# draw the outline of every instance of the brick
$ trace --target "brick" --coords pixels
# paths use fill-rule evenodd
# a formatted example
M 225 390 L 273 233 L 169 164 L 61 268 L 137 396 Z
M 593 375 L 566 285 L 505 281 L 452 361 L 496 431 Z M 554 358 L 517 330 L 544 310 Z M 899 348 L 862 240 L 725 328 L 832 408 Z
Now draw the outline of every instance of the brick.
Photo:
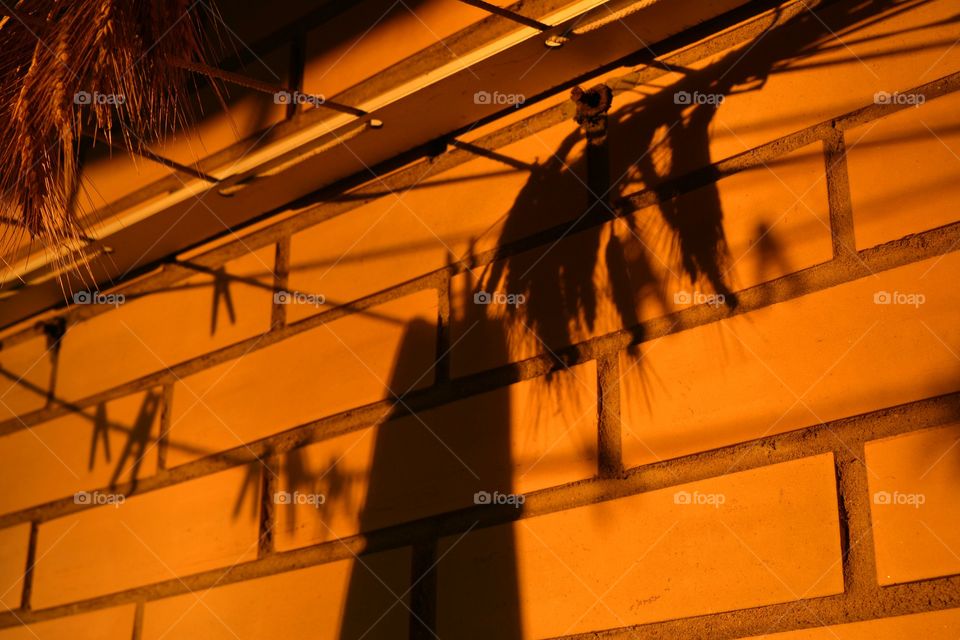
M 762 437 L 956 390 L 956 353 L 960 345 L 960 329 L 954 319 L 958 293 L 952 283 L 960 263 L 960 254 L 952 254 L 892 270 L 650 342 L 643 347 L 640 361 L 624 353 L 620 361 L 624 460 L 629 467 Z M 927 301 L 918 307 L 905 304 L 874 304 L 875 293 L 881 292 L 922 293 Z
M 127 300 L 117 308 L 69 328 L 63 340 L 58 373 L 58 397 L 73 400 L 99 392 L 265 331 L 269 328 L 273 293 L 273 247 L 267 247 L 229 263 L 224 269 L 232 276 L 251 279 L 259 285 L 237 280 L 223 282 L 229 294 L 214 295 L 216 291 L 225 291 L 214 286 L 215 278 L 205 274 L 190 278 L 165 291 Z M 234 318 L 230 313 L 227 301 L 233 304 Z
M 349 536 L 364 531 L 473 506 L 475 492 L 523 493 L 591 477 L 596 474 L 596 364 L 588 363 L 557 374 L 551 380 L 533 379 L 395 420 L 367 429 L 330 439 L 293 451 L 282 460 L 281 491 L 324 495 L 326 501 L 318 507 L 310 503 L 279 505 L 276 545 L 282 550 Z
M 679 175 L 711 161 L 718 161 L 793 132 L 872 104 L 875 92 L 905 90 L 960 70 L 960 51 L 951 47 L 956 38 L 951 23 L 954 7 L 950 0 L 935 0 L 907 8 L 896 7 L 882 8 L 848 1 L 816 9 L 815 15 L 804 9 L 785 27 L 778 27 L 729 50 L 685 67 L 682 73 L 670 74 L 644 84 L 635 94 L 642 111 L 634 110 L 646 123 L 642 131 L 627 139 L 632 147 L 630 163 L 648 148 L 664 174 Z M 711 119 L 706 109 L 674 104 L 674 91 L 724 92 L 725 98 Z M 615 102 L 615 108 L 628 104 L 626 95 Z M 845 34 L 838 50 L 837 33 Z M 676 123 L 669 135 L 664 132 Z
M 32 604 L 38 609 L 193 574 L 254 559 L 257 555 L 259 474 L 256 466 L 233 469 L 131 498 L 117 506 L 109 504 L 42 524 L 39 532 Z
M 412 385 L 425 386 L 432 382 L 436 339 L 437 291 L 426 290 L 398 300 L 328 323 L 178 381 L 175 385 L 168 461 L 171 466 L 248 442 L 339 411 L 391 397 L 390 388 L 403 395 Z
M 960 627 L 960 610 L 956 609 L 945 610 L 838 625 L 826 626 L 818 628 L 754 636 L 750 640 L 900 640 L 904 638 L 924 638 L 928 640 L 954 640 Z
M 819 145 L 810 145 L 764 166 L 727 177 L 714 186 L 701 188 L 660 206 L 641 209 L 624 220 L 614 221 L 495 263 L 479 286 L 474 273 L 466 272 L 453 278 L 453 373 L 462 375 L 517 360 L 629 326 L 690 305 L 683 299 L 716 293 L 705 277 L 692 284 L 684 269 L 676 235 L 664 219 L 667 212 L 697 221 L 709 210 L 722 214 L 719 223 L 728 247 L 726 254 L 706 249 L 706 235 L 693 228 L 687 247 L 693 247 L 732 289 L 748 287 L 824 261 L 832 256 L 822 152 Z M 479 308 L 472 302 L 475 290 L 526 295 L 526 301 L 513 313 L 503 304 Z M 505 332 L 509 349 L 491 349 L 489 345 L 501 343 Z
M 48 349 L 46 337 L 36 337 L 16 346 L 0 348 L 0 419 L 5 420 L 39 409 L 45 406 L 49 390 L 52 364 L 52 351 Z
M 960 573 L 960 529 L 956 526 L 960 516 L 960 509 L 955 498 L 957 483 L 960 478 L 960 422 L 941 428 L 931 429 L 867 443 L 865 449 L 878 581 L 882 585 L 886 585 Z
M 26 568 L 31 525 L 27 523 L 0 530 L 0 607 L 4 610 L 20 608 L 23 587 L 23 579 Z
M 9 513 L 64 497 L 81 490 L 89 490 L 148 476 L 156 472 L 157 451 L 156 446 L 162 402 L 160 388 L 149 392 L 123 397 L 86 410 L 73 412 L 57 419 L 15 432 L 0 439 L 0 485 L 16 489 L 0 493 L 0 513 Z
M 0 640 L 128 640 L 133 636 L 135 605 L 121 606 L 43 622 L 32 623 L 28 625 L 0 630 Z
M 401 549 L 327 564 L 148 603 L 145 611 L 143 640 L 207 638 L 211 640 L 220 639 L 270 640 L 282 637 L 338 640 L 348 638 L 406 638 L 408 629 L 409 549 Z
M 516 638 L 543 638 L 739 609 L 841 593 L 843 586 L 833 455 L 826 454 L 523 520 L 444 539 L 439 567 L 438 636 L 465 638 L 499 637 L 514 625 L 520 625 Z
M 556 155 L 575 166 L 566 171 L 557 160 L 555 169 L 534 180 L 532 173 L 482 156 L 422 181 L 419 175 L 389 194 L 379 182 L 373 185 L 384 197 L 292 236 L 289 289 L 327 296 L 327 306 L 354 300 L 443 267 L 470 254 L 471 246 L 478 252 L 493 248 L 502 234 L 510 241 L 580 214 L 587 201 L 579 156 L 583 146 L 575 124 L 568 121 L 496 150 L 512 161 L 531 165 Z M 306 305 L 287 306 L 288 320 L 294 321 L 322 310 Z M 506 229 L 504 220 L 512 208 L 522 206 L 522 215 L 514 215 Z
M 888 117 L 849 131 L 847 135 L 852 208 L 858 250 L 960 220 L 956 205 L 960 196 L 960 133 L 955 126 L 955 115 L 960 107 L 960 94 L 952 94 L 927 102 L 920 107 L 906 109 Z
M 832 256 L 824 163 L 821 145 L 814 144 L 680 196 L 671 205 L 682 216 L 699 221 L 711 211 L 720 211 L 722 218 L 723 236 L 727 245 L 727 256 L 720 254 L 716 263 L 727 285 L 734 290 L 745 289 L 829 260 Z M 678 309 L 689 305 L 673 297 L 677 292 L 710 293 L 712 288 L 706 282 L 690 283 L 679 260 L 679 252 L 667 250 L 670 244 L 661 238 L 669 232 L 655 207 L 640 213 L 647 218 L 654 216 L 656 229 L 647 231 L 643 238 L 648 252 L 656 252 L 656 257 L 647 258 L 655 264 L 670 265 L 666 273 L 661 269 L 660 280 L 667 283 L 667 295 Z M 649 219 L 640 225 L 650 225 Z

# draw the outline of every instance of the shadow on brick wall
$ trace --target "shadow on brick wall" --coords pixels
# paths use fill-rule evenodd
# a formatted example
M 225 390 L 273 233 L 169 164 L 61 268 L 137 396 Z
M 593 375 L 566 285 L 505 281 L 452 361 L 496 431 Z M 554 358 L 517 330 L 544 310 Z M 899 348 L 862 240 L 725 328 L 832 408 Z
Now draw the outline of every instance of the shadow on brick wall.
M 485 430 L 455 433 L 444 424 L 438 428 L 431 418 L 384 422 L 375 443 L 366 498 L 360 518 L 361 530 L 371 530 L 393 521 L 404 521 L 422 513 L 423 499 L 413 493 L 423 491 L 425 477 L 452 464 L 458 466 L 458 473 L 434 478 L 437 500 L 469 506 L 478 490 L 510 492 L 512 486 L 510 397 L 507 388 L 486 395 L 483 407 Z M 471 584 L 474 598 L 467 602 L 454 602 L 449 596 L 443 600 L 446 611 L 472 608 L 479 602 L 494 600 L 499 603 L 496 636 L 507 640 L 520 637 L 515 541 L 511 530 L 504 526 L 492 540 L 488 562 L 468 574 L 447 578 Z M 340 638 L 355 640 L 365 635 L 374 623 L 364 605 L 366 594 L 376 591 L 382 579 L 361 560 L 354 564 Z M 437 338 L 434 324 L 421 321 L 410 324 L 399 349 L 390 387 L 400 406 L 409 389 L 396 387 L 397 382 L 418 379 L 424 371 L 407 371 L 412 353 L 435 348 Z M 434 577 L 426 575 L 414 585 L 390 585 L 398 597 L 410 588 L 410 599 L 417 599 L 416 614 L 410 613 L 411 637 L 431 637 L 436 594 L 419 595 Z M 442 554 L 439 539 L 416 551 L 430 567 Z M 487 345 L 490 350 L 506 351 L 505 337 Z M 435 439 L 443 439 L 443 446 L 422 446 Z M 469 464 L 461 458 L 469 448 Z M 477 307 L 477 321 L 486 321 Z M 415 559 L 414 565 L 426 568 Z
M 881 13 L 886 17 L 929 1 L 908 0 L 901 2 L 874 1 L 802 12 L 780 24 L 779 12 L 770 17 L 770 26 L 752 41 L 728 51 L 702 67 L 673 69 L 682 74 L 679 80 L 618 108 L 615 97 L 609 119 L 607 140 L 613 141 L 607 186 L 590 186 L 598 203 L 582 203 L 583 214 L 570 216 L 572 204 L 548 197 L 573 176 L 588 175 L 589 153 L 563 160 L 583 135 L 579 130 L 564 140 L 551 157 L 531 168 L 531 176 L 503 221 L 500 243 L 514 241 L 528 229 L 545 228 L 564 220 L 576 220 L 558 240 L 490 264 L 477 289 L 524 296 L 525 304 L 505 307 L 496 314 L 508 336 L 512 359 L 578 342 L 597 334 L 623 328 L 630 330 L 635 345 L 644 339 L 640 321 L 676 310 L 673 292 L 681 289 L 715 295 L 732 311 L 738 303 L 731 258 L 724 229 L 725 213 L 717 183 L 721 176 L 709 166 L 722 158 L 711 157 L 711 136 L 724 130 L 714 118 L 724 97 L 761 90 L 771 75 L 802 67 L 810 57 L 834 50 L 843 55 L 846 45 L 837 41 L 836 32 L 849 36 L 869 24 Z M 772 233 L 772 226 L 760 223 L 754 231 L 750 249 L 756 259 L 755 276 L 761 281 L 790 266 L 783 247 L 784 239 Z M 657 205 L 637 209 L 629 198 L 645 192 L 656 196 Z M 853 53 L 828 61 L 808 64 L 841 64 L 860 59 Z

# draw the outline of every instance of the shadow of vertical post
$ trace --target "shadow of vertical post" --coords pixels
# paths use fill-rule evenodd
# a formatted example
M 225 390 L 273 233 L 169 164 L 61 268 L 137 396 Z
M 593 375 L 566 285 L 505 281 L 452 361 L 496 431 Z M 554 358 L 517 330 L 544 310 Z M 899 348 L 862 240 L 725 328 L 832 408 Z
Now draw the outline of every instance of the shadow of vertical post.
M 411 493 L 418 490 L 414 480 L 425 469 L 449 469 L 449 461 L 440 457 L 457 455 L 468 458 L 471 475 L 435 477 L 443 495 L 456 497 L 465 506 L 470 505 L 477 490 L 509 491 L 512 485 L 510 392 L 506 389 L 486 394 L 483 408 L 486 430 L 479 432 L 460 431 L 452 419 L 456 411 L 402 420 L 387 419 L 381 424 L 373 452 L 366 499 L 360 518 L 360 530 L 367 531 L 383 526 L 386 516 L 392 521 L 402 520 L 409 506 L 395 503 L 397 495 L 411 495 L 411 505 L 416 499 Z M 500 527 L 485 550 L 486 562 L 469 570 L 457 564 L 441 564 L 446 541 L 433 535 L 413 547 L 411 567 L 409 633 L 410 639 L 437 638 L 439 624 L 436 613 L 442 605 L 445 620 L 463 620 L 455 612 L 475 610 L 497 611 L 496 637 L 508 640 L 521 637 L 514 534 L 510 527 Z M 363 607 L 366 595 L 383 589 L 382 583 L 362 557 L 352 570 L 340 634 L 341 639 L 380 637 L 369 629 L 380 613 Z M 391 376 L 390 390 L 402 400 L 410 380 L 419 379 L 424 372 L 410 370 L 415 353 L 445 345 L 433 323 L 418 319 L 407 326 Z M 484 323 L 500 324 L 486 318 L 486 306 L 473 304 L 472 285 L 463 292 L 459 307 L 465 310 L 467 324 Z M 470 585 L 469 593 L 459 590 L 453 596 L 439 588 L 440 579 Z M 506 355 L 506 337 L 502 334 L 484 345 Z M 433 443 L 443 439 L 443 446 L 418 446 L 413 443 Z M 397 418 L 406 413 L 398 400 Z M 402 588 L 395 596 L 404 596 Z
M 609 196 L 613 186 L 610 173 L 610 154 L 608 142 L 608 112 L 612 105 L 613 92 L 606 84 L 598 84 L 586 92 L 577 86 L 572 90 L 571 97 L 577 108 L 575 119 L 582 129 L 587 139 L 586 156 L 589 197 L 588 212 L 609 219 L 616 217 L 609 205 Z M 622 471 L 621 437 L 619 418 L 619 387 L 617 358 L 607 357 L 598 363 L 598 391 L 599 409 L 597 438 L 598 472 L 601 477 L 618 477 Z M 622 248 L 615 234 L 611 234 L 606 251 L 606 259 L 611 285 L 615 290 L 614 296 L 622 288 L 628 299 L 633 297 L 632 287 L 622 285 L 619 275 L 626 272 Z M 639 325 L 639 319 L 634 317 L 635 324 Z M 631 309 L 633 305 L 622 305 Z

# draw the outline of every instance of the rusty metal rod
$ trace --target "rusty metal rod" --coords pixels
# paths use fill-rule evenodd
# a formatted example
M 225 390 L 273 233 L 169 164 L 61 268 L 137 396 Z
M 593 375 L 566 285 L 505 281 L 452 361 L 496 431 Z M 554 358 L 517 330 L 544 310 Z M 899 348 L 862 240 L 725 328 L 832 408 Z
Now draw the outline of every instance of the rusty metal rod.
M 295 89 L 258 80 L 244 75 L 214 67 L 201 63 L 181 59 L 174 63 L 180 68 L 268 94 L 287 93 L 291 95 L 298 93 Z M 323 107 L 333 110 L 361 117 L 367 115 L 366 111 L 347 105 L 328 100 L 322 97 L 318 100 L 308 100 L 307 102 L 317 108 Z M 310 96 L 315 98 L 319 96 Z
M 142 157 L 173 169 L 180 172 L 185 173 L 212 184 L 218 184 L 222 181 L 211 175 L 203 172 L 196 168 L 178 162 L 155 153 L 144 147 L 133 144 L 128 147 L 112 140 L 104 136 L 96 136 L 91 132 L 84 132 L 83 136 L 94 141 L 100 138 L 113 148 L 119 150 L 135 154 Z
M 543 31 L 551 30 L 553 27 L 544 23 L 490 3 L 483 0 L 458 0 L 461 2 L 524 25 L 530 27 Z

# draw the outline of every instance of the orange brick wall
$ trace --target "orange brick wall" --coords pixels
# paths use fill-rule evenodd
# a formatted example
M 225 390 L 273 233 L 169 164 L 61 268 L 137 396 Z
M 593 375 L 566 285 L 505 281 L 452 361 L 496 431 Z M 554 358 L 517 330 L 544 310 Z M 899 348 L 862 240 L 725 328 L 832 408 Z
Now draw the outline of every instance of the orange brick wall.
M 0 638 L 496 638 L 953 639 L 960 634 L 960 368 L 960 210 L 959 56 L 952 0 L 835 1 L 810 9 L 794 1 L 670 55 L 661 66 L 626 66 L 597 75 L 616 91 L 605 142 L 589 149 L 564 90 L 464 136 L 483 156 L 457 145 L 353 189 L 345 199 L 310 206 L 118 288 L 129 299 L 117 308 L 75 307 L 0 337 Z M 719 91 L 727 97 L 715 111 L 676 103 L 676 91 Z M 926 98 L 919 107 L 875 103 L 877 91 L 916 91 Z M 514 304 L 476 304 L 479 292 L 513 297 Z

